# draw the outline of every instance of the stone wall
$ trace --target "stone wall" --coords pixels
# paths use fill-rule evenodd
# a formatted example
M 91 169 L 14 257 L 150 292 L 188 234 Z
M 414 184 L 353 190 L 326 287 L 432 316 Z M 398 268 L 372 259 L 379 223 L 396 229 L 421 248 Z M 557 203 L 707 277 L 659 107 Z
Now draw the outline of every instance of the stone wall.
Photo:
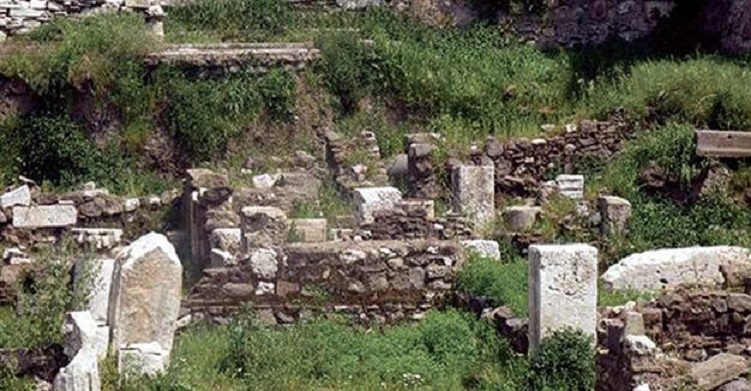
M 184 312 L 196 318 L 207 317 L 217 320 L 225 319 L 250 302 L 264 319 L 271 322 L 287 323 L 320 312 L 340 312 L 357 315 L 364 321 L 390 322 L 409 317 L 418 318 L 429 309 L 443 302 L 452 287 L 455 274 L 463 262 L 463 253 L 459 243 L 444 241 L 367 241 L 363 242 L 338 242 L 289 244 L 275 249 L 260 249 L 251 253 L 236 266 L 206 269 L 202 279 L 193 288 L 183 304 Z
M 586 157 L 610 158 L 618 151 L 622 143 L 633 136 L 626 124 L 617 122 L 583 121 L 578 126 L 568 125 L 564 133 L 549 137 L 530 140 L 526 139 L 518 139 L 502 142 L 494 138 L 488 138 L 483 154 L 474 156 L 475 163 L 481 164 L 483 160 L 491 160 L 495 167 L 496 193 L 525 195 L 537 192 L 542 181 L 554 170 L 571 171 L 572 165 Z
M 419 211 L 411 213 L 403 210 L 396 209 L 380 211 L 375 213 L 373 222 L 361 225 L 360 229 L 369 233 L 369 237 L 375 240 L 414 240 L 418 239 L 447 240 L 457 239 L 466 240 L 473 238 L 472 224 L 460 215 L 451 215 L 435 218 L 423 215 Z
M 706 365 L 708 359 L 726 354 L 739 357 L 750 358 L 751 354 L 746 348 L 751 342 L 751 295 L 726 291 L 674 291 L 652 302 L 613 309 L 607 308 L 603 310 L 598 331 L 598 342 L 600 346 L 598 358 L 598 390 L 631 390 L 639 384 L 646 383 L 653 387 L 701 382 L 702 379 L 693 378 L 690 374 L 697 372 L 696 368 Z M 737 374 L 729 374 L 728 382 Z

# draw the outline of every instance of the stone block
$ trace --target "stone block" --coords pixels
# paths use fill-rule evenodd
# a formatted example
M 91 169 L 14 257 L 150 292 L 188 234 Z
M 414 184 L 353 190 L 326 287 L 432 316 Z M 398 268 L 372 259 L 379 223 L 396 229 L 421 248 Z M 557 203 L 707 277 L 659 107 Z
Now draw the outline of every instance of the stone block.
M 697 147 L 696 151 L 699 156 L 727 158 L 740 158 L 751 157 L 751 133 L 742 131 L 722 131 L 700 130 L 696 132 L 697 140 Z
M 13 207 L 13 226 L 17 228 L 53 228 L 73 226 L 77 223 L 77 212 L 75 205 L 65 205 L 61 204 L 58 205 L 30 206 L 32 207 L 17 206 Z
M 270 188 L 275 186 L 280 177 L 279 175 L 261 174 L 263 175 L 259 175 L 253 176 L 252 181 L 254 188 Z
M 75 264 L 74 283 L 77 289 L 82 286 L 81 290 L 90 287 L 90 291 L 85 303 L 86 308 L 91 314 L 97 324 L 107 324 L 108 320 L 110 300 L 110 296 L 114 273 L 115 265 L 115 260 L 108 258 L 95 259 L 83 258 Z
M 597 280 L 598 252 L 596 248 L 586 244 L 572 244 L 570 245 L 533 245 L 529 247 L 529 341 L 530 351 L 536 350 L 544 338 L 551 332 L 569 327 L 583 331 L 587 335 L 594 336 L 597 316 Z
M 717 246 L 715 247 L 696 247 L 654 250 L 630 255 L 609 268 L 601 277 L 607 288 L 617 290 L 654 291 L 678 287 L 683 285 L 713 287 L 721 286 L 725 281 L 721 268 L 736 265 L 746 265 L 751 263 L 751 251 L 745 248 L 728 246 Z
M 506 207 L 503 214 L 506 227 L 513 232 L 523 232 L 532 229 L 542 209 L 541 207 L 533 206 L 526 206 L 521 205 L 515 206 Z
M 691 377 L 701 390 L 712 390 L 724 384 L 737 378 L 741 377 L 749 372 L 749 363 L 747 359 L 741 356 L 726 353 L 722 353 L 712 357 L 705 361 L 694 364 L 691 369 Z
M 72 359 L 83 349 L 94 350 L 96 345 L 96 338 L 97 326 L 90 312 L 86 311 L 81 311 L 77 312 L 70 312 L 66 314 L 62 328 L 64 339 L 64 345 L 63 350 L 65 355 Z
M 303 242 L 323 242 L 327 240 L 327 220 L 324 218 L 309 218 L 305 219 L 290 219 L 290 230 L 294 231 L 296 236 Z
M 186 172 L 191 186 L 196 189 L 205 189 L 229 187 L 229 180 L 227 176 L 222 174 L 219 174 L 207 169 L 188 169 Z M 140 8 L 148 9 L 149 5 L 149 0 L 126 0 L 126 7 L 134 8 L 138 7 L 137 4 L 141 4 Z
M 121 373 L 127 376 L 133 375 L 134 376 L 152 376 L 164 371 L 169 361 L 169 351 L 163 350 L 159 343 L 154 342 L 148 343 L 131 344 L 120 350 L 118 357 L 118 367 Z
M 623 198 L 611 196 L 602 196 L 598 198 L 599 209 L 601 216 L 601 230 L 603 235 L 619 234 L 625 232 L 629 218 L 630 219 L 632 207 L 630 202 Z
M 393 187 L 372 187 L 368 188 L 356 188 L 353 194 L 355 206 L 355 216 L 358 223 L 369 223 L 373 222 L 373 213 L 379 210 L 393 210 L 397 204 L 402 200 L 402 195 L 400 191 Z
M 555 180 L 559 193 L 568 198 L 575 200 L 580 200 L 584 198 L 584 183 L 585 179 L 583 175 L 558 175 Z
M 461 242 L 462 246 L 467 250 L 475 253 L 479 256 L 486 258 L 500 261 L 500 252 L 499 245 L 497 241 L 487 240 L 466 240 Z
M 25 185 L 18 188 L 8 192 L 0 196 L 0 207 L 5 208 L 15 206 L 29 206 L 31 202 L 31 194 L 28 186 Z
M 257 277 L 268 280 L 275 280 L 278 267 L 276 258 L 277 254 L 274 250 L 262 248 L 253 251 L 250 255 L 250 262 L 251 268 Z
M 279 243 L 286 242 L 288 229 L 288 221 L 285 213 L 281 209 L 273 207 L 269 207 L 249 206 L 242 209 L 242 213 L 243 251 L 248 252 L 252 249 L 258 247 L 268 247 Z
M 176 323 L 180 307 L 182 282 L 182 266 L 173 246 L 165 236 L 152 232 L 138 239 L 119 253 L 116 262 L 115 278 L 113 286 L 113 301 L 110 305 L 110 319 L 114 344 L 117 350 L 130 349 L 131 345 L 157 343 L 168 359 L 172 347 Z
M 56 391 L 101 391 L 101 382 L 98 369 L 97 357 L 93 349 L 83 349 L 76 354 L 68 365 L 60 370 L 55 377 L 52 388 Z
M 209 240 L 211 248 L 218 249 L 233 254 L 237 254 L 241 251 L 242 231 L 240 228 L 220 228 L 214 230 L 210 233 Z
M 459 165 L 454 168 L 452 172 L 451 178 L 454 206 L 456 211 L 471 218 L 473 222 L 481 226 L 488 224 L 495 218 L 495 195 L 494 166 L 479 166 Z
M 78 244 L 87 245 L 96 250 L 110 249 L 120 244 L 124 230 L 118 229 L 92 228 L 75 228 L 71 230 L 75 237 Z

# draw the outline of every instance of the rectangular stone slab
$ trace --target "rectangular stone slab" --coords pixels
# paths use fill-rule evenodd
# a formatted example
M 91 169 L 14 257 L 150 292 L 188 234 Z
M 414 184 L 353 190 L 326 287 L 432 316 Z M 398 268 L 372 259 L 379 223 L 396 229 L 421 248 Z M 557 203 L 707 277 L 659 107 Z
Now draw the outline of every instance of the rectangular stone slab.
M 60 205 L 31 206 L 31 207 L 17 206 L 13 208 L 13 226 L 17 228 L 48 228 L 74 226 L 77 221 L 77 210 L 74 205 Z
M 751 132 L 727 131 L 696 130 L 697 140 L 697 155 L 702 156 L 715 157 L 742 158 L 751 157 Z
M 571 244 L 569 245 L 534 245 L 529 247 L 529 344 L 531 352 L 537 349 L 544 338 L 554 332 L 568 327 L 581 330 L 587 335 L 594 336 L 597 316 L 597 270 L 598 250 L 594 247 L 584 244 Z

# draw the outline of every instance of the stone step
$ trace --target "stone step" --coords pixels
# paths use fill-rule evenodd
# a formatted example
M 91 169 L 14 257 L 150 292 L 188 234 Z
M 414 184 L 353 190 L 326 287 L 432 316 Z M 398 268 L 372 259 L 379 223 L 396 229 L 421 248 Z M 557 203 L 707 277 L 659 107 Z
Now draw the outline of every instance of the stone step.
M 696 130 L 697 142 L 697 147 L 696 152 L 698 156 L 732 158 L 744 158 L 751 157 L 751 132 L 731 131 Z

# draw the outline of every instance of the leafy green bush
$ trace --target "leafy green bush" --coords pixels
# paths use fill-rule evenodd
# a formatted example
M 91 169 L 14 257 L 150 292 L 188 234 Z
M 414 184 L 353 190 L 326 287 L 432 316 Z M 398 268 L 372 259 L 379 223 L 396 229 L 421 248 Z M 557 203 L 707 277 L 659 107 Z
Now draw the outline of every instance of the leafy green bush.
M 457 278 L 457 288 L 462 291 L 475 296 L 484 296 L 492 300 L 498 305 L 508 305 L 518 316 L 526 316 L 528 309 L 528 264 L 523 258 L 519 257 L 508 259 L 503 262 L 477 257 L 471 257 L 461 270 Z
M 555 391 L 559 390 L 588 391 L 595 390 L 595 353 L 592 338 L 586 336 L 580 331 L 564 330 L 556 331 L 550 336 L 544 339 L 539 349 L 533 353 L 530 359 L 529 374 L 529 389 L 537 391 Z

